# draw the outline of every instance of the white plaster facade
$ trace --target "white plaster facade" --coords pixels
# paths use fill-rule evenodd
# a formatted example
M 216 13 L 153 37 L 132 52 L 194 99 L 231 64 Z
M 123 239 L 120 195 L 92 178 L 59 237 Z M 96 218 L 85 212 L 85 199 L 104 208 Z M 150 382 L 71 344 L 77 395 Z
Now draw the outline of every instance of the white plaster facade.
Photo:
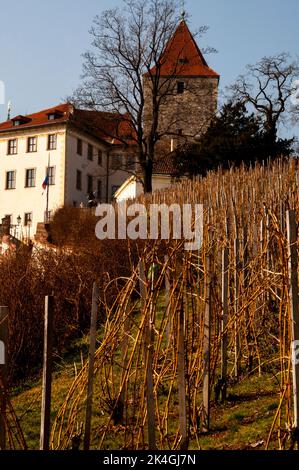
M 141 182 L 137 180 L 136 176 L 132 176 L 127 179 L 117 191 L 115 194 L 115 198 L 117 202 L 129 199 L 133 199 L 137 197 L 143 193 L 143 188 Z M 167 188 L 173 184 L 173 178 L 169 175 L 157 174 L 153 174 L 152 181 L 152 188 L 153 192 Z
M 11 215 L 11 224 L 16 226 L 14 233 L 19 237 L 21 233 L 25 237 L 33 237 L 36 232 L 37 223 L 45 221 L 47 192 L 42 186 L 48 166 L 54 167 L 54 184 L 49 185 L 49 200 L 48 209 L 52 214 L 59 208 L 65 205 L 79 206 L 82 204 L 87 205 L 88 195 L 88 176 L 92 178 L 93 190 L 99 201 L 111 200 L 115 191 L 131 175 L 127 171 L 116 168 L 112 161 L 119 156 L 123 160 L 125 169 L 126 154 L 120 145 L 113 147 L 100 139 L 65 123 L 50 123 L 34 128 L 22 128 L 21 126 L 9 131 L 1 131 L 0 136 L 0 220 L 7 215 Z M 26 187 L 26 169 L 35 171 L 35 181 L 33 187 Z M 54 150 L 48 150 L 48 134 L 56 135 L 57 142 Z M 36 151 L 28 153 L 28 141 L 29 137 L 35 137 L 37 146 Z M 15 172 L 15 183 L 10 190 L 7 186 L 7 172 Z M 16 140 L 17 149 L 15 154 L 9 154 L 8 147 L 10 140 Z M 25 214 L 31 213 L 32 226 L 25 226 Z M 82 140 L 82 156 L 77 153 L 78 139 Z M 77 179 L 77 171 L 81 171 L 81 189 L 78 188 Z M 88 144 L 92 146 L 92 161 L 88 155 Z M 17 220 L 20 215 L 22 224 L 17 225 Z M 100 162 L 98 152 L 102 152 Z M 99 189 L 102 194 L 97 194 Z

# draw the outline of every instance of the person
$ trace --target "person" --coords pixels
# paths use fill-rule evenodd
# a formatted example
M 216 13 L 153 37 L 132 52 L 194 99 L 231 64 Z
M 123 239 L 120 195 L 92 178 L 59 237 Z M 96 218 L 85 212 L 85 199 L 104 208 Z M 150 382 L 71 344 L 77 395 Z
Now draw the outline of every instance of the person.
M 96 206 L 97 204 L 94 193 L 92 192 L 91 191 L 88 195 L 88 202 L 87 204 L 89 208 L 92 208 Z

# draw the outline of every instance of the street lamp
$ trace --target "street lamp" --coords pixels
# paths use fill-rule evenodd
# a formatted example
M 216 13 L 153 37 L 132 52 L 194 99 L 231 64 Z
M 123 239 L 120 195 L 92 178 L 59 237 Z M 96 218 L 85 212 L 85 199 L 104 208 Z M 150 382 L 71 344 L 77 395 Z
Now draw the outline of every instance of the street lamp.
M 19 227 L 21 223 L 21 219 L 22 221 L 20 214 L 17 218 L 17 223 Z
M 29 215 L 27 220 L 28 232 L 28 238 L 30 241 L 30 229 L 32 225 L 32 223 L 31 216 Z

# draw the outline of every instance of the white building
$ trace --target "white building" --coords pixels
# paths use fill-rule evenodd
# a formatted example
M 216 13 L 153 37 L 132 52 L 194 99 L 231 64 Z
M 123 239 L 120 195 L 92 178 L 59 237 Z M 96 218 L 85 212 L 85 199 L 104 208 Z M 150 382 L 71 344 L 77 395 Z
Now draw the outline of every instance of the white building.
M 65 205 L 78 206 L 87 204 L 88 194 L 93 191 L 98 201 L 110 201 L 119 187 L 128 177 L 134 166 L 134 149 L 129 140 L 128 123 L 122 121 L 122 117 L 105 113 L 78 110 L 69 104 L 64 104 L 27 116 L 18 116 L 0 124 L 0 219 L 10 215 L 10 221 L 17 231 L 22 231 L 25 236 L 34 236 L 38 223 L 48 221 L 56 209 Z M 117 132 L 114 126 L 118 126 L 118 134 L 123 138 L 117 141 L 111 137 Z M 48 171 L 49 186 L 43 190 L 43 185 Z M 124 139 L 128 139 L 128 145 L 123 145 Z

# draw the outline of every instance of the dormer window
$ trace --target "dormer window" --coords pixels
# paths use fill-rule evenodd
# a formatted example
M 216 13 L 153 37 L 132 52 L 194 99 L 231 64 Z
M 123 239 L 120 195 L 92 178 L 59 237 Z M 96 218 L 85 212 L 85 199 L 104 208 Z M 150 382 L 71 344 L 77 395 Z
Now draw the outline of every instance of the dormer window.
M 31 120 L 31 119 L 24 116 L 20 115 L 16 117 L 11 119 L 13 126 L 19 126 L 23 124 L 29 123 Z
M 58 110 L 53 110 L 48 113 L 47 112 L 48 120 L 53 120 L 57 119 L 62 118 L 64 113 L 62 111 Z

